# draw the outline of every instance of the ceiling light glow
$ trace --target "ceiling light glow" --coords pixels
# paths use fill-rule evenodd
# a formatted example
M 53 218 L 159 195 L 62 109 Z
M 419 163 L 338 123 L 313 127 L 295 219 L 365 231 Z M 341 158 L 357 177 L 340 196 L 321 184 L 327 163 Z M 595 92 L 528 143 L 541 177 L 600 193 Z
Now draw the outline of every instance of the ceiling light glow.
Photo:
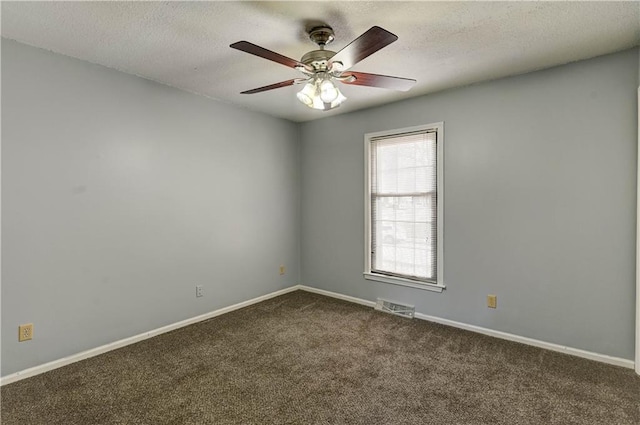
M 297 97 L 300 102 L 313 109 L 326 111 L 337 107 L 347 99 L 340 91 L 331 78 L 327 78 L 316 75 L 303 87 L 301 91 L 297 93 Z

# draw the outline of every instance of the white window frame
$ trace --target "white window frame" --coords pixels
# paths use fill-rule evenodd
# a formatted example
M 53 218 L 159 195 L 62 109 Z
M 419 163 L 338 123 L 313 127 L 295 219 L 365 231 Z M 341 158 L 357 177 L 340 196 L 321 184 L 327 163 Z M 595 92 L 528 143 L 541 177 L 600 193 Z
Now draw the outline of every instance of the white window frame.
M 444 283 L 444 153 L 444 121 L 432 124 L 409 127 L 365 134 L 364 139 L 365 182 L 364 193 L 365 228 L 364 255 L 365 262 L 363 275 L 365 279 L 437 292 L 442 292 L 446 287 Z M 436 265 L 437 271 L 437 281 L 434 283 L 373 273 L 371 269 L 371 223 L 371 147 L 372 139 L 420 131 L 433 131 L 437 133 L 436 151 L 437 201 L 437 245 L 436 249 L 437 257 Z

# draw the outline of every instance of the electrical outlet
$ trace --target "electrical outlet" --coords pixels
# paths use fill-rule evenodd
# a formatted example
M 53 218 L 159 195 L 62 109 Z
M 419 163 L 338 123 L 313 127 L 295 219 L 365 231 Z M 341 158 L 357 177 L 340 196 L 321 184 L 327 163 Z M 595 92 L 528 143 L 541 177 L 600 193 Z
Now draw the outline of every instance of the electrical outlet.
M 284 275 L 285 273 L 285 267 L 284 265 L 280 265 L 279 269 L 279 273 L 280 275 Z
M 203 297 L 203 286 L 201 285 L 197 285 L 196 288 L 196 297 Z
M 487 307 L 492 308 L 497 308 L 497 296 L 495 295 L 488 295 L 487 298 Z
M 25 324 L 19 326 L 19 342 L 30 340 L 33 338 L 33 324 Z

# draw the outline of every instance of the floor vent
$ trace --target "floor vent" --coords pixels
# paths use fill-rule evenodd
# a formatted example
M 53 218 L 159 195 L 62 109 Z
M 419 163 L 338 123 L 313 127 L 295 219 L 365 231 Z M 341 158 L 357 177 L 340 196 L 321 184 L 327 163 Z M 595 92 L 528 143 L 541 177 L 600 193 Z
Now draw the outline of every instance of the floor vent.
M 405 305 L 401 304 L 378 298 L 376 304 L 374 308 L 380 311 L 385 312 L 407 318 L 413 318 L 415 311 L 415 307 L 410 305 Z

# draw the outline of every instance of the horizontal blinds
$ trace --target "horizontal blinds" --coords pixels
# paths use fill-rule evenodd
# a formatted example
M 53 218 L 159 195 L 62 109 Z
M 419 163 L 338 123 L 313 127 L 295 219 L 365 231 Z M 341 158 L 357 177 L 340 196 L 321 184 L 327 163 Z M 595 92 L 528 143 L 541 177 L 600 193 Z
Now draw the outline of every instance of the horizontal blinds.
M 371 140 L 371 177 L 371 259 L 372 271 L 393 276 L 406 277 L 426 281 L 437 281 L 437 239 L 437 170 L 436 157 L 437 134 L 433 131 L 422 131 L 375 138 Z

